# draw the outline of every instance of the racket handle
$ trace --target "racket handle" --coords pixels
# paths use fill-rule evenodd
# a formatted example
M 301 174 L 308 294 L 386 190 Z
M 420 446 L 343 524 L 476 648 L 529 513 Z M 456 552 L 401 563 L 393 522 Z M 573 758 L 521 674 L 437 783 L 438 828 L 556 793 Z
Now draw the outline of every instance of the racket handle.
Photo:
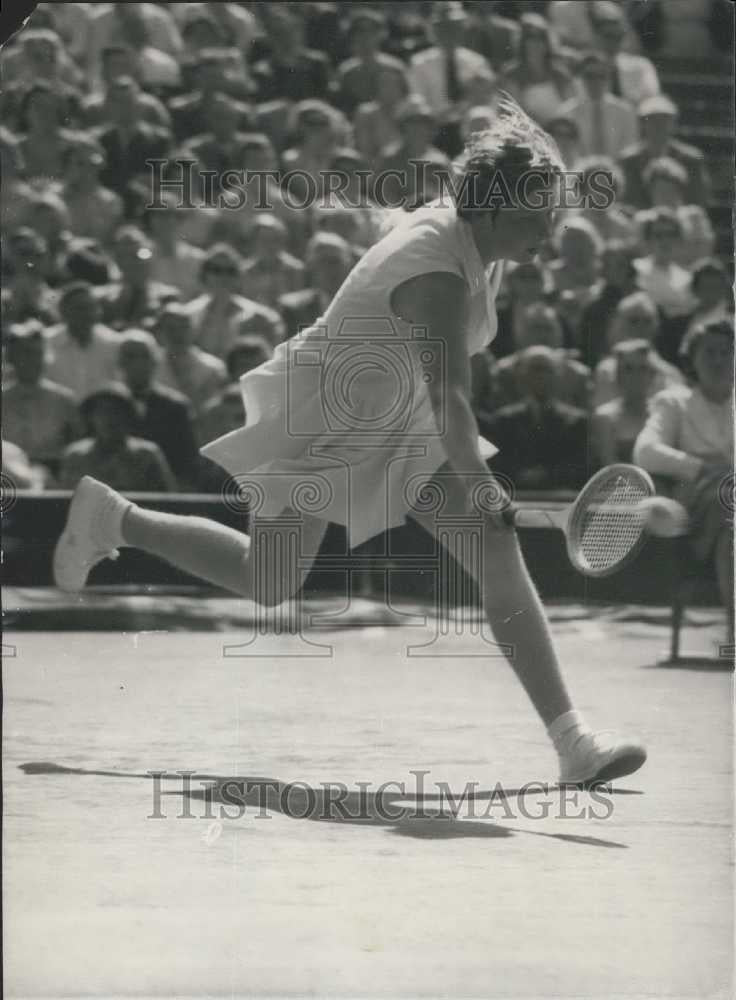
M 514 523 L 517 528 L 546 529 L 553 528 L 565 531 L 568 514 L 568 507 L 560 509 L 537 509 L 517 508 L 514 513 Z

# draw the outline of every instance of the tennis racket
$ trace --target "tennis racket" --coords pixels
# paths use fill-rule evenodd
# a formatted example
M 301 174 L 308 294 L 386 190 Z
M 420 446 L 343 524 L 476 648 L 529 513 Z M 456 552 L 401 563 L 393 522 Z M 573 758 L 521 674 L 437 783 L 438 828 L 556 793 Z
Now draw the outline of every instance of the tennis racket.
M 564 532 L 569 560 L 578 571 L 590 577 L 605 577 L 616 572 L 635 558 L 645 541 L 650 525 L 650 500 L 656 494 L 652 478 L 639 467 L 628 464 L 615 464 L 603 468 L 591 478 L 571 505 L 555 509 L 515 509 L 513 513 L 514 525 L 524 528 L 558 528 Z M 683 534 L 687 531 L 686 519 L 681 523 L 674 523 L 670 535 Z

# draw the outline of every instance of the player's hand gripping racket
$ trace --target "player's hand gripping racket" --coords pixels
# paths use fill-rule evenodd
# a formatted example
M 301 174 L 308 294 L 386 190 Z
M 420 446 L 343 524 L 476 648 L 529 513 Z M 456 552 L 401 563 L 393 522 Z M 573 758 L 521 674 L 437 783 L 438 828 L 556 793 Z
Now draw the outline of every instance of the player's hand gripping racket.
M 688 529 L 688 514 L 682 506 L 664 497 L 657 497 L 652 479 L 644 470 L 630 464 L 616 464 L 605 467 L 591 478 L 571 505 L 560 509 L 534 509 L 516 508 L 513 513 L 514 525 L 524 528 L 559 528 L 565 535 L 569 559 L 580 573 L 593 577 L 602 577 L 612 574 L 634 559 L 644 543 L 647 533 L 672 537 L 686 533 Z

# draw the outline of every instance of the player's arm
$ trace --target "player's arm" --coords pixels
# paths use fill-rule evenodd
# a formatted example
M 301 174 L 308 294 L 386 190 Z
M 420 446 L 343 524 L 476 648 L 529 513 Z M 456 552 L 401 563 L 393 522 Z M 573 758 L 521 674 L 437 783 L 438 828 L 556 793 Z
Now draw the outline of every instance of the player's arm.
M 489 470 L 478 449 L 478 425 L 471 406 L 471 370 L 468 352 L 467 337 L 469 310 L 469 296 L 466 284 L 458 275 L 448 272 L 433 272 L 410 279 L 396 288 L 392 296 L 392 306 L 396 314 L 409 323 L 426 328 L 429 340 L 442 342 L 445 350 L 435 353 L 434 361 L 428 366 L 427 389 L 446 454 L 453 470 L 476 481 L 478 475 L 489 476 Z

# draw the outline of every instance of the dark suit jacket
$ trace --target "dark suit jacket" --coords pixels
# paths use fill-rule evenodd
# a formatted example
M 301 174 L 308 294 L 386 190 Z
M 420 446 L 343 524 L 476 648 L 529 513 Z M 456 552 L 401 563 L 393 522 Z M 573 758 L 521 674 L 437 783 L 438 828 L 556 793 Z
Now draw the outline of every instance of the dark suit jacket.
M 479 419 L 479 431 L 501 451 L 491 461 L 491 468 L 510 477 L 517 488 L 579 489 L 588 477 L 587 459 L 588 445 L 588 417 L 584 411 L 555 400 L 551 401 L 543 411 L 537 411 L 527 399 L 501 408 L 492 415 Z M 543 478 L 532 482 L 525 478 L 525 471 L 538 467 L 544 470 Z
M 695 147 L 674 139 L 668 143 L 663 155 L 673 158 L 687 170 L 689 182 L 685 197 L 685 203 L 707 205 L 710 197 L 710 181 L 703 153 Z M 618 161 L 624 173 L 624 198 L 625 202 L 638 208 L 646 208 L 650 204 L 641 174 L 652 158 L 641 142 L 623 149 Z
M 136 436 L 152 441 L 158 445 L 178 479 L 180 487 L 187 487 L 195 482 L 199 461 L 191 405 L 184 395 L 155 382 L 145 396 L 137 401 L 145 405 L 145 412 L 137 420 L 132 432 Z

